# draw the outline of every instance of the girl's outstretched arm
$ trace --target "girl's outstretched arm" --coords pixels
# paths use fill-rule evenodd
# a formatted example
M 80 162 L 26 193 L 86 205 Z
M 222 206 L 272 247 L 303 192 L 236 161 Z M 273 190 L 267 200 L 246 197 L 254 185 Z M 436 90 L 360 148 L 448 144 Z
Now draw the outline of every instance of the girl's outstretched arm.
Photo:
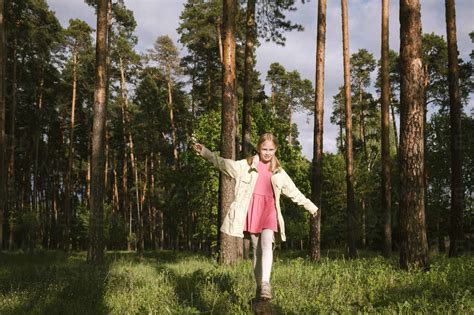
M 203 145 L 199 143 L 195 143 L 193 146 L 196 153 L 200 155 L 206 159 L 214 165 L 218 169 L 227 175 L 233 178 L 239 177 L 238 176 L 240 169 L 239 164 L 235 161 L 231 159 L 226 159 L 219 156 L 215 153 L 210 151 Z
M 296 186 L 292 180 L 285 171 L 285 183 L 282 189 L 282 193 L 291 199 L 295 203 L 303 207 L 311 213 L 311 215 L 316 216 L 317 214 L 318 208 L 310 199 L 306 198 Z

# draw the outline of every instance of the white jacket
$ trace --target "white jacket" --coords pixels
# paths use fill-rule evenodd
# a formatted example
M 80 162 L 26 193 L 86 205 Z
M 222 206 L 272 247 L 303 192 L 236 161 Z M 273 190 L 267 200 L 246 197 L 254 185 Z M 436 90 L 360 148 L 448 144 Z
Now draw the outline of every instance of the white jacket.
M 259 155 L 254 156 L 252 166 L 249 165 L 246 159 L 236 161 L 223 158 L 203 147 L 201 154 L 204 158 L 211 162 L 215 167 L 227 175 L 235 179 L 234 199 L 221 226 L 220 231 L 232 236 L 244 238 L 243 229 L 249 205 L 258 176 L 257 166 L 259 161 Z M 284 222 L 280 205 L 280 198 L 281 194 L 285 195 L 298 205 L 302 206 L 314 216 L 319 208 L 310 200 L 303 195 L 295 185 L 287 173 L 282 168 L 278 168 L 273 173 L 271 180 L 274 193 L 277 212 L 278 232 L 279 240 L 286 241 Z

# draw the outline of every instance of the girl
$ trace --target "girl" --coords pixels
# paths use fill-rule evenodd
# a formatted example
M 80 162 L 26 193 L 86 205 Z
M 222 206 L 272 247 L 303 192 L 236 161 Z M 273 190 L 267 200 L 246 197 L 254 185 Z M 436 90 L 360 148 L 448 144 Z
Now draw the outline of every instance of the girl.
M 269 133 L 265 133 L 260 136 L 257 146 L 257 154 L 246 159 L 237 161 L 222 158 L 211 152 L 200 143 L 194 143 L 194 150 L 209 161 L 222 172 L 236 180 L 235 198 L 228 211 L 220 230 L 229 235 L 239 237 L 244 237 L 244 233 L 251 238 L 253 250 L 253 267 L 257 288 L 257 298 L 268 300 L 272 298 L 271 288 L 269 284 L 273 258 L 273 248 L 274 232 L 281 241 L 286 241 L 284 223 L 280 206 L 280 198 L 281 194 L 288 196 L 292 201 L 303 207 L 313 215 L 317 214 L 318 208 L 300 192 L 286 172 L 282 169 L 278 160 L 275 155 L 278 145 L 276 137 Z

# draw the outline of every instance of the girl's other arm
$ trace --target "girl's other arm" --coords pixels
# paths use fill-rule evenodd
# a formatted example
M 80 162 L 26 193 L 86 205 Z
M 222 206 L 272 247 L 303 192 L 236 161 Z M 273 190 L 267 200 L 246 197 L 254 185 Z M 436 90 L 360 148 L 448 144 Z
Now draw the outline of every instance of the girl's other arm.
M 239 172 L 239 167 L 235 160 L 230 159 L 226 159 L 219 156 L 215 153 L 210 151 L 203 145 L 199 143 L 194 143 L 194 149 L 196 153 L 200 155 L 206 159 L 214 165 L 218 169 L 227 175 L 233 178 L 236 178 Z
M 315 216 L 317 214 L 318 208 L 312 201 L 304 196 L 296 186 L 290 177 L 285 173 L 285 183 L 282 188 L 282 193 L 288 197 L 295 203 L 301 206 L 302 206 L 311 213 L 311 215 Z

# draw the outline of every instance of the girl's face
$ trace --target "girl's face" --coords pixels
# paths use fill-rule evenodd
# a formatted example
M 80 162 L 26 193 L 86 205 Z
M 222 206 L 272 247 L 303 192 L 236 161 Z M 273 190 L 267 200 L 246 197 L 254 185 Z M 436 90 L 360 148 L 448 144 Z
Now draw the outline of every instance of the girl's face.
M 267 140 L 261 144 L 258 151 L 260 160 L 265 163 L 267 163 L 271 161 L 276 152 L 276 148 L 275 144 L 271 141 Z

